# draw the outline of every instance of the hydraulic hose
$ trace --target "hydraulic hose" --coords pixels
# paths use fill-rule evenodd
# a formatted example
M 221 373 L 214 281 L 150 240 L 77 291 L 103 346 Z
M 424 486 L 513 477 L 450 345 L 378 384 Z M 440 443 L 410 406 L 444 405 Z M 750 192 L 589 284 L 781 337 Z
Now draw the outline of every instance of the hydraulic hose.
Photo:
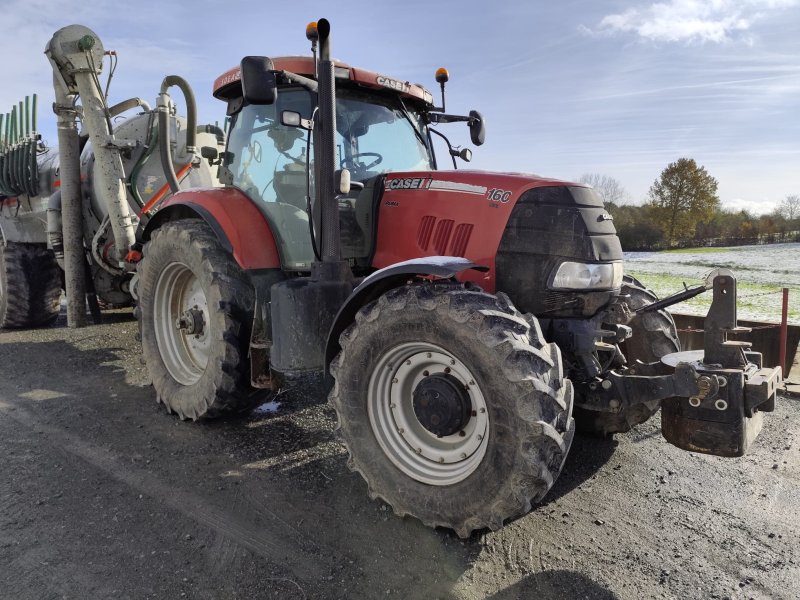
M 187 139 L 186 137 L 187 152 L 194 152 L 196 141 L 197 113 L 196 101 L 192 89 L 186 80 L 179 76 L 175 75 L 169 75 L 163 80 L 159 94 L 166 94 L 168 88 L 174 85 L 181 89 L 185 99 L 187 111 Z
M 61 191 L 58 190 L 50 196 L 46 213 L 46 232 L 48 245 L 52 248 L 57 262 L 62 269 L 64 269 L 64 250 L 61 209 Z
M 169 87 L 176 86 L 183 92 L 187 107 L 186 153 L 195 153 L 197 121 L 196 101 L 192 90 L 187 81 L 178 75 L 169 75 L 163 80 L 157 101 L 159 144 L 162 168 L 166 179 L 172 193 L 176 193 L 181 189 L 173 165 L 169 125 L 170 109 L 171 100 L 167 92 Z
M 109 113 L 110 117 L 114 117 L 126 111 L 136 107 L 141 107 L 146 112 L 151 112 L 151 107 L 146 101 L 137 97 L 135 97 L 119 103 L 109 108 Z
M 177 193 L 180 189 L 179 183 L 174 169 L 172 156 L 169 126 L 169 120 L 170 116 L 167 108 L 163 108 L 159 107 L 158 116 L 159 144 L 161 162 L 162 168 L 168 184 L 172 193 Z M 187 131 L 187 142 L 188 140 L 188 129 Z

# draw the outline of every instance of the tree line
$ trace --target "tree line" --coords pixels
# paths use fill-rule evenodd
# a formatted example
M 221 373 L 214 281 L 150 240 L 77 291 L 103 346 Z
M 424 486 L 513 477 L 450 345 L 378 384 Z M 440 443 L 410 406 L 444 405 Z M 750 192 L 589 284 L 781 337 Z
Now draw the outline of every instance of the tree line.
M 692 159 L 681 158 L 666 167 L 650 188 L 646 202 L 641 205 L 631 204 L 627 193 L 619 181 L 610 176 L 592 173 L 581 176 L 579 181 L 591 185 L 601 197 L 607 210 L 613 218 L 623 249 L 629 251 L 708 246 L 727 246 L 800 241 L 800 195 L 787 195 L 770 214 L 757 216 L 746 210 L 733 211 L 722 207 L 717 193 L 718 181 Z

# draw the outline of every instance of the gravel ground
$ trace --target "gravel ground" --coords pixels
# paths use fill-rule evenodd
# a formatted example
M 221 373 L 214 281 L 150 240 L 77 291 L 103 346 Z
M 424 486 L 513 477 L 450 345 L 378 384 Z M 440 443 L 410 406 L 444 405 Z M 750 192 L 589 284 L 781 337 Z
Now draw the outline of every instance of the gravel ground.
M 347 471 L 344 451 L 333 435 L 334 418 L 318 381 L 306 381 L 278 397 L 277 402 L 247 416 L 210 424 L 181 422 L 157 405 L 145 374 L 130 312 L 107 313 L 108 323 L 70 331 L 62 323 L 45 330 L 0 333 L 0 360 L 5 367 L 0 393 L 0 597 L 18 599 L 75 598 L 445 598 L 449 599 L 584 598 L 799 598 L 800 589 L 800 401 L 782 397 L 750 454 L 739 460 L 683 453 L 661 439 L 657 417 L 628 434 L 605 440 L 577 437 L 563 475 L 541 506 L 497 532 L 479 532 L 464 542 L 448 531 L 431 530 L 412 519 L 397 519 L 383 503 L 370 501 L 363 480 Z

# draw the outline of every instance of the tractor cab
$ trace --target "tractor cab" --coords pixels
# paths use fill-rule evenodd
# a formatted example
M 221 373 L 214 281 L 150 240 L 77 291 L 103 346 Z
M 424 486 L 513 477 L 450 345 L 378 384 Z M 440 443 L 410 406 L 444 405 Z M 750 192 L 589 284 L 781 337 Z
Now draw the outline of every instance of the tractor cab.
M 220 165 L 222 180 L 244 192 L 267 217 L 279 247 L 284 270 L 308 271 L 315 257 L 311 223 L 317 227 L 319 210 L 314 204 L 314 151 L 311 136 L 301 128 L 282 124 L 282 115 L 295 112 L 304 120 L 311 120 L 314 112 L 314 92 L 291 81 L 279 82 L 279 92 L 272 104 L 251 104 L 243 98 L 240 75 L 235 71 L 220 78 L 224 83 L 215 90 L 215 96 L 228 101 L 230 121 L 228 144 Z M 382 175 L 389 172 L 431 170 L 436 167 L 424 112 L 431 107 L 430 94 L 418 86 L 408 86 L 405 94 L 391 87 L 399 82 L 338 63 L 336 68 L 337 84 L 335 145 L 337 170 L 347 169 L 353 183 L 351 192 L 340 196 L 339 205 L 343 257 L 355 266 L 367 264 L 373 248 L 374 217 L 381 190 Z M 313 61 L 309 58 L 287 58 L 273 60 L 275 70 L 289 69 L 304 75 L 313 75 Z
M 288 57 L 268 60 L 277 85 L 270 103 L 250 102 L 243 91 L 241 69 L 233 69 L 216 81 L 214 96 L 227 102 L 230 122 L 227 148 L 220 163 L 220 180 L 243 191 L 259 208 L 268 220 L 276 240 L 283 270 L 308 273 L 315 258 L 315 241 L 319 236 L 319 207 L 315 206 L 314 179 L 315 153 L 310 132 L 301 127 L 283 124 L 286 114 L 294 115 L 296 122 L 313 122 L 316 100 L 313 59 L 309 57 Z M 373 253 L 377 211 L 383 188 L 383 176 L 388 173 L 429 171 L 437 168 L 428 124 L 442 115 L 430 115 L 434 108 L 431 94 L 424 88 L 337 62 L 335 67 L 336 93 L 335 170 L 349 172 L 352 189 L 338 197 L 342 257 L 355 269 L 368 268 Z

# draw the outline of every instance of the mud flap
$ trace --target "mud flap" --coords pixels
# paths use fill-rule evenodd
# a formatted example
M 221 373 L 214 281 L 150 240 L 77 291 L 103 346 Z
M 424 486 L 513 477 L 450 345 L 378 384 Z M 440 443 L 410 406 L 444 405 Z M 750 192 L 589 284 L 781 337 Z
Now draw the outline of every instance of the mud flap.
M 667 441 L 680 448 L 696 452 L 729 457 L 742 456 L 757 437 L 761 429 L 764 413 L 774 410 L 777 390 L 782 380 L 781 367 L 761 368 L 761 354 L 747 351 L 750 344 L 746 342 L 727 341 L 727 333 L 747 331 L 737 326 L 736 309 L 736 280 L 729 271 L 723 271 L 714 278 L 714 297 L 705 322 L 705 337 L 704 350 L 674 353 L 661 358 L 665 364 L 681 369 L 691 368 L 696 372 L 697 394 L 688 398 L 672 398 L 663 402 L 662 409 L 662 434 Z

